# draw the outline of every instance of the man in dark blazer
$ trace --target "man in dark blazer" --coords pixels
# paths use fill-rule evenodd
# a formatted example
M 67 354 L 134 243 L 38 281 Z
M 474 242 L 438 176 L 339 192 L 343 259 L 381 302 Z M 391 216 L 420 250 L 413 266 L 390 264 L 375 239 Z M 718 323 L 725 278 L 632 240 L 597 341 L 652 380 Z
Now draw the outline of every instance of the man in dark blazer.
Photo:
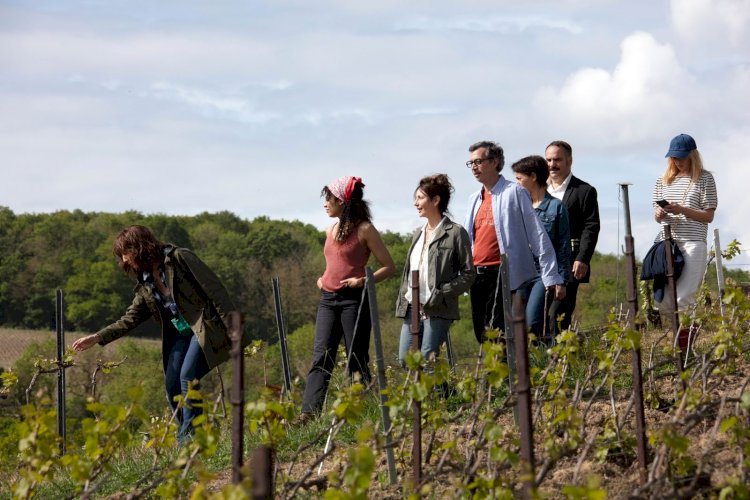
M 548 193 L 561 200 L 567 208 L 569 216 L 571 245 L 571 264 L 572 276 L 566 287 L 566 295 L 557 309 L 557 314 L 564 314 L 561 325 L 563 329 L 569 328 L 576 303 L 577 291 L 580 283 L 588 283 L 590 279 L 590 261 L 594 253 L 600 229 L 600 223 L 596 188 L 572 175 L 572 148 L 567 142 L 558 140 L 550 143 L 546 149 L 545 154 L 549 169 Z

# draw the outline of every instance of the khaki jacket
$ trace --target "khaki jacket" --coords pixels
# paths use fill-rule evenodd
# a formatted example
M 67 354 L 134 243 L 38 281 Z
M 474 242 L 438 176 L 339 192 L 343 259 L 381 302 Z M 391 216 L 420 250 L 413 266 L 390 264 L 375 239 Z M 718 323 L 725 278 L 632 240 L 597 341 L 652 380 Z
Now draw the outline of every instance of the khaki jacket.
M 236 309 L 227 291 L 212 270 L 191 251 L 187 249 L 168 246 L 165 250 L 164 268 L 167 284 L 181 313 L 190 325 L 198 340 L 210 369 L 229 359 L 231 343 L 227 333 L 229 326 L 228 312 Z M 139 283 L 134 289 L 135 295 L 131 304 L 121 318 L 98 332 L 102 338 L 99 345 L 105 345 L 127 334 L 136 327 L 151 317 L 155 318 L 161 327 L 163 341 L 164 333 L 164 321 L 170 321 L 161 316 L 160 308 L 148 289 Z M 243 332 L 242 345 L 248 345 L 251 341 L 249 331 Z M 163 352 L 164 367 L 166 370 L 166 357 L 168 353 Z
M 438 228 L 428 249 L 428 286 L 433 291 L 423 308 L 426 315 L 449 319 L 459 319 L 458 297 L 469 290 L 475 279 L 475 271 L 469 236 L 467 232 L 463 227 L 449 219 L 445 218 Z M 405 297 L 408 288 L 410 269 L 410 257 L 418 238 L 422 237 L 422 231 L 418 230 L 415 234 L 405 262 L 399 292 L 396 303 L 396 317 L 405 317 L 407 308 L 409 304 Z

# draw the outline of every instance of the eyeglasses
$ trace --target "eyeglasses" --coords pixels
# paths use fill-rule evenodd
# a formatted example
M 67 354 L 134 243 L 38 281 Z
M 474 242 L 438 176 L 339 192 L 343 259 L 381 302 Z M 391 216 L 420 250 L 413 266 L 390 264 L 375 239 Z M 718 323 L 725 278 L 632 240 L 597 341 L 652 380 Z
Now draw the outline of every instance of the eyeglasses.
M 487 161 L 493 159 L 492 157 L 487 157 L 489 158 L 484 158 L 471 160 L 466 162 L 465 164 L 467 168 L 471 168 L 477 166 L 477 167 L 481 165 L 484 161 Z

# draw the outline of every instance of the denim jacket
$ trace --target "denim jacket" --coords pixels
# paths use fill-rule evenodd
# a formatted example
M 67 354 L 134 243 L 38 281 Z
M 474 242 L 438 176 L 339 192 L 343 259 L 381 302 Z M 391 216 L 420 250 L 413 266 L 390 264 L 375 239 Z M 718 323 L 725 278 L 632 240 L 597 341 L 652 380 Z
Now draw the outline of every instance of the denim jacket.
M 553 197 L 549 193 L 545 193 L 545 197 L 535 210 L 550 239 L 556 254 L 558 270 L 565 282 L 569 281 L 571 276 L 570 254 L 571 250 L 570 239 L 570 231 L 569 220 L 567 210 L 561 201 Z M 538 262 L 537 263 L 537 269 L 539 269 Z
M 492 200 L 492 212 L 500 253 L 505 255 L 508 260 L 511 290 L 517 290 L 525 283 L 539 275 L 534 257 L 538 258 L 540 264 L 541 278 L 545 287 L 565 283 L 558 270 L 555 253 L 549 238 L 534 210 L 529 193 L 525 188 L 501 176 L 491 190 Z M 473 246 L 474 236 L 474 219 L 481 202 L 481 189 L 470 195 L 465 225 Z
M 449 219 L 445 218 L 436 230 L 434 237 L 428 248 L 429 270 L 428 282 L 429 288 L 433 291 L 423 308 L 425 313 L 429 315 L 447 319 L 459 319 L 458 297 L 469 290 L 475 279 L 475 271 L 468 233 L 464 228 Z M 396 304 L 396 317 L 405 317 L 408 303 L 405 297 L 408 288 L 410 268 L 410 257 L 418 238 L 422 237 L 422 231 L 418 230 L 415 234 L 408 254 L 405 263 Z

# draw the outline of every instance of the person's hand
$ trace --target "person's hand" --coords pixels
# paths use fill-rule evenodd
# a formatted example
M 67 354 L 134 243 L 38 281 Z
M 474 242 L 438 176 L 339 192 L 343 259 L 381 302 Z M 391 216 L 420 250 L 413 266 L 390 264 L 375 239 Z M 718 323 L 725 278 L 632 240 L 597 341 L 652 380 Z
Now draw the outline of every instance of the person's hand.
M 322 277 L 319 277 L 316 283 L 318 288 L 322 290 Z
M 558 284 L 560 285 L 555 285 L 554 294 L 554 299 L 558 301 L 560 301 L 564 299 L 566 295 L 566 285 L 564 284 Z
M 667 205 L 662 209 L 667 213 L 676 215 L 684 212 L 683 207 L 684 209 L 684 207 L 677 203 L 672 203 Z
M 73 342 L 72 346 L 73 350 L 80 352 L 84 351 L 88 349 L 96 344 L 101 341 L 101 337 L 97 334 L 94 334 L 82 337 Z
M 667 217 L 668 213 L 665 209 L 659 206 L 655 206 L 655 219 L 658 223 L 662 221 Z
M 340 283 L 349 288 L 362 288 L 364 285 L 366 280 L 365 276 L 360 278 L 348 278 L 340 281 Z
M 578 280 L 582 279 L 588 272 L 589 266 L 583 262 L 579 261 L 574 261 L 572 268 L 572 273 L 574 277 Z

